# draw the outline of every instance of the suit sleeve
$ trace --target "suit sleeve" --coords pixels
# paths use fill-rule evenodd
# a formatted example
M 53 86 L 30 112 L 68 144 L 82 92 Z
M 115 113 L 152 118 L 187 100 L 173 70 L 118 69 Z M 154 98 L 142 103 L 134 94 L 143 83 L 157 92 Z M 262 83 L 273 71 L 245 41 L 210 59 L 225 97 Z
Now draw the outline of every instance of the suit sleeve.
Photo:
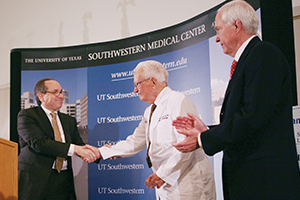
M 34 151 L 38 153 L 50 156 L 56 157 L 58 156 L 66 158 L 70 144 L 68 143 L 63 143 L 56 141 L 52 138 L 51 138 L 46 134 L 46 130 L 44 124 L 41 120 L 40 116 L 36 114 L 30 113 L 26 110 L 21 110 L 18 115 L 18 127 L 17 127 L 20 140 L 20 145 L 22 146 L 27 145 Z

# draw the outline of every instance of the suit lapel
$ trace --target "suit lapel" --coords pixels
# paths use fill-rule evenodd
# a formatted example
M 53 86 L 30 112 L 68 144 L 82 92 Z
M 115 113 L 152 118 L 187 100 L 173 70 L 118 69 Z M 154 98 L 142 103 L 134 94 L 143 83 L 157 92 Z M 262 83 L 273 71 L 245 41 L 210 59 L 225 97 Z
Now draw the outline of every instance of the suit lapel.
M 146 138 L 147 142 L 147 146 L 149 143 L 149 139 L 151 142 L 151 137 L 150 132 L 152 132 L 152 130 L 156 127 L 158 123 L 158 119 L 162 111 L 162 106 L 157 105 L 157 106 L 153 113 L 151 118 L 151 122 L 148 121 L 147 126 L 146 132 L 147 136 Z M 151 107 L 150 105 L 149 107 L 149 112 L 148 116 L 150 117 Z M 149 121 L 149 118 L 148 119 Z
M 42 127 L 45 127 L 45 131 L 44 131 L 47 135 L 49 137 L 52 139 L 54 139 L 54 133 L 53 128 L 50 121 L 49 120 L 49 119 L 44 111 L 41 107 L 38 107 L 37 112 L 37 114 L 39 117 L 44 126 Z
M 157 97 L 157 98 L 156 102 L 157 106 L 152 116 L 150 129 L 152 130 L 158 125 L 159 119 L 162 115 L 164 111 L 165 106 L 163 105 L 167 104 L 165 102 L 171 93 L 173 91 L 168 87 L 167 87 L 158 95 L 161 97 Z
M 160 117 L 163 110 L 162 108 L 164 108 L 160 105 L 157 105 L 156 109 L 155 110 L 152 115 L 151 123 L 150 128 L 152 130 L 157 126 L 158 122 L 159 115 Z
M 233 87 L 240 72 L 241 71 L 247 57 L 253 46 L 259 42 L 260 42 L 260 39 L 258 37 L 254 37 L 249 43 L 242 54 L 236 66 L 235 71 L 233 75 L 231 80 L 229 81 L 225 95 L 223 104 L 224 106 L 224 102 L 225 103 L 228 96 L 229 95 L 232 88 Z

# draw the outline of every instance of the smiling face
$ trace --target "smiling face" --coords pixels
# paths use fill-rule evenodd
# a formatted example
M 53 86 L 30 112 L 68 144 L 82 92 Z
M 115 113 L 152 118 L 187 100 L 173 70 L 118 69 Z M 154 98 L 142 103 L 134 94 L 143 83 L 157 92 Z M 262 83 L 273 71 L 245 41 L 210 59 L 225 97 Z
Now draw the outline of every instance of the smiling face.
M 234 57 L 239 47 L 237 33 L 237 28 L 236 24 L 230 25 L 229 25 L 222 20 L 222 11 L 220 11 L 217 15 L 215 19 L 215 29 L 217 33 L 216 37 L 216 41 L 217 43 L 219 42 L 222 48 L 224 53 L 230 56 Z
M 44 83 L 47 89 L 47 92 L 45 93 L 41 93 L 41 91 L 38 95 L 39 98 L 42 103 L 41 103 L 44 107 L 53 112 L 61 108 L 64 101 L 64 95 L 61 93 L 57 96 L 51 92 L 55 92 L 60 91 L 62 90 L 61 86 L 57 81 L 53 80 L 47 80 L 49 81 L 45 81 Z

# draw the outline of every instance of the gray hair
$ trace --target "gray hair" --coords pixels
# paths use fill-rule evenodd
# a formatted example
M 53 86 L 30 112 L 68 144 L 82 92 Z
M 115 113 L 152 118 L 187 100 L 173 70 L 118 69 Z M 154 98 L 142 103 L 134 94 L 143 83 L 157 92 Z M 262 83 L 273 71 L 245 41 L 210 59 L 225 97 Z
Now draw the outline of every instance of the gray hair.
M 233 25 L 235 21 L 235 20 L 239 19 L 241 22 L 246 33 L 249 34 L 256 34 L 258 30 L 259 24 L 259 19 L 255 11 L 251 5 L 246 2 L 242 0 L 234 0 L 222 6 L 218 11 L 218 12 L 222 11 L 222 20 L 229 25 Z
M 135 72 L 140 69 L 143 70 L 142 76 L 145 78 L 149 78 L 152 77 L 156 79 L 159 83 L 167 83 L 168 81 L 168 72 L 165 68 L 160 62 L 153 60 L 148 60 L 146 61 L 141 62 L 135 67 L 134 72 Z

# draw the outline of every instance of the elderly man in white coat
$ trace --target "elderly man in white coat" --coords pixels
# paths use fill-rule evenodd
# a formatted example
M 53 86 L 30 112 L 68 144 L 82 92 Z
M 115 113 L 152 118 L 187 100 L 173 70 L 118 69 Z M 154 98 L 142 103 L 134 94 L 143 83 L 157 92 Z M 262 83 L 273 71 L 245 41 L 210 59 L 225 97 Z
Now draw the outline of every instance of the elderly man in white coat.
M 146 179 L 145 184 L 149 188 L 155 188 L 157 199 L 184 200 L 212 200 L 216 199 L 214 176 L 211 164 L 203 149 L 199 148 L 197 150 L 187 153 L 181 153 L 172 146 L 173 142 L 183 141 L 185 136 L 178 133 L 172 125 L 172 121 L 178 116 L 185 115 L 189 112 L 198 116 L 197 109 L 191 100 L 183 94 L 172 90 L 168 86 L 168 73 L 161 63 L 154 61 L 145 61 L 138 64 L 134 71 L 134 92 L 139 94 L 140 100 L 152 104 L 146 109 L 142 120 L 132 135 L 128 136 L 126 140 L 122 141 L 111 147 L 104 147 L 98 148 L 89 146 L 100 158 L 107 159 L 117 157 L 126 157 L 133 156 L 147 147 L 148 157 L 147 159 L 149 167 L 152 167 L 153 173 Z M 151 114 L 151 107 L 154 110 Z

